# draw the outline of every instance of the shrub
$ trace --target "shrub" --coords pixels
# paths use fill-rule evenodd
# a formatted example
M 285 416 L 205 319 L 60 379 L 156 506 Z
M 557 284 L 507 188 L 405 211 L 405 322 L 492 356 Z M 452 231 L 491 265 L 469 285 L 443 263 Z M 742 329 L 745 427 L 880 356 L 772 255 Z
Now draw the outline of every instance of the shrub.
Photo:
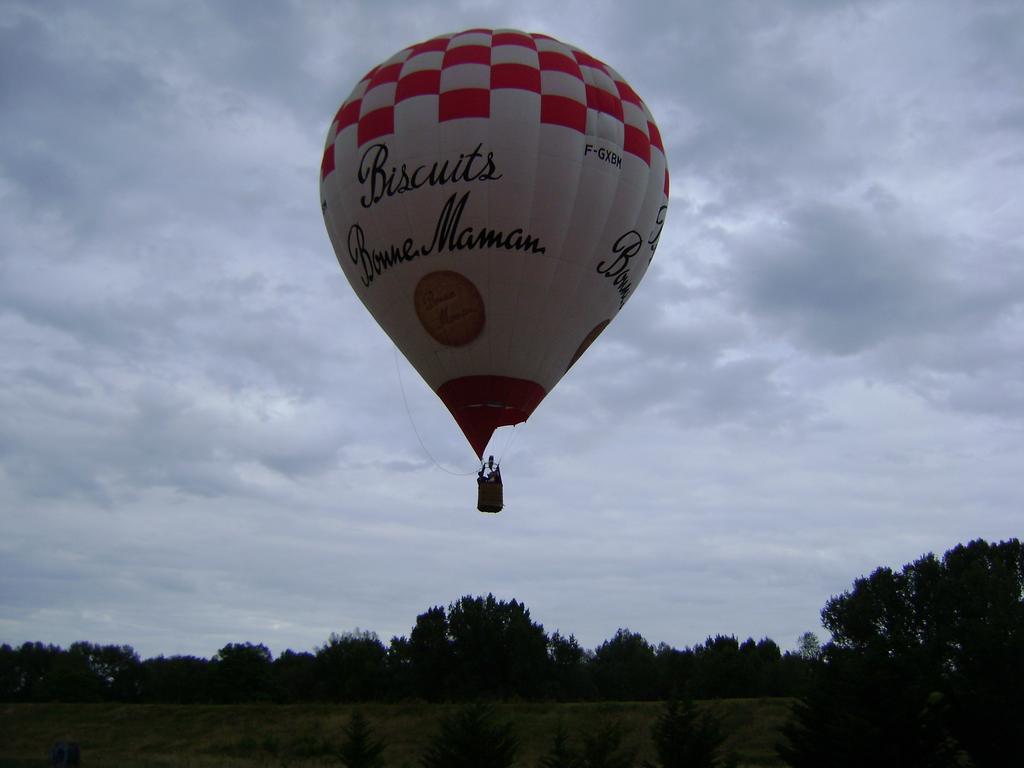
M 513 764 L 520 744 L 509 724 L 497 722 L 492 709 L 488 705 L 476 704 L 464 707 L 445 717 L 432 743 L 421 760 L 422 768 L 510 768 Z

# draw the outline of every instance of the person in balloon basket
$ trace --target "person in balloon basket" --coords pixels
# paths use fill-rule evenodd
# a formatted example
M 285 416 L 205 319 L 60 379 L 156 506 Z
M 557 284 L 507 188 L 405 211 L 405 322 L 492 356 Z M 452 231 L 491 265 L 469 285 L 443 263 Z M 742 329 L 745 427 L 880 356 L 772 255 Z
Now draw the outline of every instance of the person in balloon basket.
M 494 464 L 493 456 L 489 456 L 486 465 L 482 464 L 481 468 L 478 474 L 478 484 L 489 483 L 501 484 L 500 466 Z

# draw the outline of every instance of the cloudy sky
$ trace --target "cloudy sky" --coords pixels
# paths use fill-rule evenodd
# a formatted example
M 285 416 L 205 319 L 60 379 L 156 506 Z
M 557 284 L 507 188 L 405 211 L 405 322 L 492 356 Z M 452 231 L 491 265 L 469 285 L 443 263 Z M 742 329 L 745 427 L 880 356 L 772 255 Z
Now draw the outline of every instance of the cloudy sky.
M 821 606 L 860 575 L 978 538 L 1020 537 L 1024 457 L 1024 6 L 1015 0 L 626 2 L 352 0 L 295 2 L 5 2 L 0 3 L 0 641 L 131 643 L 141 655 L 214 652 L 230 641 L 310 651 L 333 631 L 372 629 L 385 639 L 408 632 L 419 612 L 471 593 L 523 600 L 536 620 L 594 647 L 623 626 L 681 648 L 718 633 L 772 638 L 789 649 L 803 630 L 818 631 Z M 368 316 L 338 269 L 320 214 L 317 185 L 324 135 L 338 105 L 365 71 L 410 43 L 469 27 L 509 27 L 545 33 L 585 49 L 622 73 L 649 105 L 661 128 L 673 179 L 668 220 L 652 268 L 623 312 L 524 425 L 497 433 L 491 451 L 502 456 L 507 508 L 497 517 L 475 512 L 474 455 L 442 405 Z

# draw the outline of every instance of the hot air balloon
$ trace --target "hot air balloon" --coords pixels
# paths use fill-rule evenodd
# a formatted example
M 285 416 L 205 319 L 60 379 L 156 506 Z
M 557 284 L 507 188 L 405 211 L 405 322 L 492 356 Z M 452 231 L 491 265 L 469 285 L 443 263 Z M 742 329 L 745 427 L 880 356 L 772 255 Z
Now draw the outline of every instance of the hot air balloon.
M 406 48 L 367 72 L 343 103 L 329 126 L 320 174 L 320 199 L 326 226 L 338 261 L 353 290 L 394 343 L 446 405 L 480 459 L 496 427 L 523 422 L 618 313 L 642 280 L 658 244 L 668 203 L 668 171 L 661 136 L 645 103 L 615 70 L 581 50 L 545 35 L 509 30 L 475 29 L 439 36 Z

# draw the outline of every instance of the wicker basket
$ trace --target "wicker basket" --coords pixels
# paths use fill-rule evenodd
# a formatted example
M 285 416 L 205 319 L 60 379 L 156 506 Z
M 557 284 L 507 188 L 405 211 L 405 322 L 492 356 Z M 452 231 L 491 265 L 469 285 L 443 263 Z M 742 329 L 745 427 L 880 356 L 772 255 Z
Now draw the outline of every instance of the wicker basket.
M 496 513 L 501 511 L 503 507 L 503 485 L 499 482 L 484 482 L 478 484 L 478 510 L 482 512 L 492 513 Z

